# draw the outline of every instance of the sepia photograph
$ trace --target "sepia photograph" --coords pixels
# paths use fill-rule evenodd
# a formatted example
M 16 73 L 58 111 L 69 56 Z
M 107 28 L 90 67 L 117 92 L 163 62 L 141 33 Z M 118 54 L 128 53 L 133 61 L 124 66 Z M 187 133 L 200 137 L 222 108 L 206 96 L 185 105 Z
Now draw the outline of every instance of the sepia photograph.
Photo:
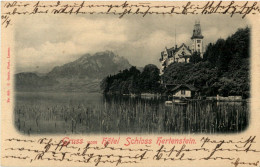
M 99 134 L 108 133 L 117 134 L 142 133 L 146 134 L 199 133 L 211 134 L 220 133 L 240 133 L 250 126 L 250 112 L 249 108 L 250 98 L 250 25 L 247 19 L 222 15 L 206 16 L 148 16 L 144 17 L 128 16 L 121 19 L 111 15 L 93 16 L 59 16 L 55 17 L 39 16 L 33 16 L 23 19 L 18 19 L 14 28 L 15 52 L 15 94 L 14 117 L 16 129 L 21 133 L 29 135 L 46 133 L 61 134 L 86 134 L 90 133 Z
M 260 10 L 258 2 L 247 1 L 75 1 L 1 1 L 1 148 L 0 165 L 5 166 L 154 166 L 201 166 L 256 167 L 260 165 L 259 118 L 260 77 L 259 45 L 259 18 Z

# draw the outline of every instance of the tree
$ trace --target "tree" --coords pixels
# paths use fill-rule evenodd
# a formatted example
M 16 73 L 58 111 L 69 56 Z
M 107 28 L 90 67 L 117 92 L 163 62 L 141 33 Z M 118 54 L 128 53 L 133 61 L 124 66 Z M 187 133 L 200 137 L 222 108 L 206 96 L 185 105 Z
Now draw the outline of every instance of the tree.
M 159 73 L 160 73 L 158 67 L 152 64 L 149 64 L 145 66 L 143 71 L 140 75 L 139 80 L 140 89 L 144 92 L 146 92 L 153 93 L 158 92 L 160 78 Z
M 203 60 L 202 59 L 200 56 L 200 53 L 196 52 L 194 52 L 190 58 L 189 62 L 195 64 Z
M 173 63 L 168 66 L 161 77 L 164 84 L 189 84 L 199 88 L 201 94 L 209 96 L 215 96 L 218 94 L 225 96 L 232 95 L 241 95 L 247 99 L 250 95 L 249 54 L 250 29 L 248 27 L 244 29 L 240 29 L 235 33 L 227 38 L 226 40 L 222 39 L 218 39 L 215 43 L 210 43 L 207 47 L 202 60 L 199 54 L 195 52 L 190 59 L 190 63 Z M 160 81 L 159 70 L 155 65 L 147 64 L 141 73 L 135 66 L 122 71 L 118 74 L 107 77 L 102 81 L 100 86 L 104 93 L 133 93 L 137 94 L 142 93 L 162 93 L 165 91 L 163 86 L 158 82 Z
M 241 95 L 245 98 L 249 97 L 250 80 L 249 69 L 249 44 L 250 30 L 248 27 L 244 29 L 238 29 L 237 32 L 230 36 L 226 40 L 222 39 L 218 39 L 215 43 L 210 43 L 207 47 L 203 57 L 203 62 L 199 60 L 199 55 L 195 52 L 190 59 L 190 63 L 186 64 L 182 63 L 174 63 L 168 66 L 165 71 L 162 77 L 164 83 L 171 84 L 190 84 L 200 89 L 201 93 L 205 95 L 212 96 L 219 94 L 224 96 L 233 95 Z

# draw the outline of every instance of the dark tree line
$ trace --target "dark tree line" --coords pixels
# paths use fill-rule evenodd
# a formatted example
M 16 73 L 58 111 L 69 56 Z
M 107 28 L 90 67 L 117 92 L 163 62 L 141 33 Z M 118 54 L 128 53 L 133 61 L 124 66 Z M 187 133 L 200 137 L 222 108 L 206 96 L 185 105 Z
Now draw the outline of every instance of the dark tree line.
M 160 80 L 159 73 L 159 69 L 154 65 L 150 64 L 145 66 L 142 72 L 140 72 L 137 68 L 133 66 L 129 69 L 126 69 L 122 71 L 115 75 L 111 75 L 105 78 L 101 83 L 101 89 L 103 93 L 116 94 L 128 94 L 133 93 L 131 94 L 150 93 L 158 93 L 162 90 L 160 90 L 161 86 L 159 82 Z
M 250 84 L 249 65 L 250 51 L 249 53 L 250 39 L 250 30 L 247 26 L 246 28 L 237 30 L 237 32 L 227 38 L 226 40 L 222 39 L 217 40 L 216 43 L 210 43 L 207 47 L 202 59 L 196 51 L 191 57 L 189 63 L 173 63 L 166 68 L 162 78 L 164 84 L 189 84 L 193 85 L 199 89 L 202 95 L 211 96 L 215 96 L 218 94 L 224 96 L 241 95 L 245 98 L 249 97 Z M 159 93 L 163 94 L 165 90 L 163 85 L 160 84 L 159 69 L 154 65 L 149 64 L 145 66 L 144 70 L 141 72 L 135 67 L 121 71 L 118 74 L 109 76 L 104 79 L 101 84 L 101 88 L 104 93 L 119 94 L 127 94 L 134 93 L 132 94 L 149 93 Z
M 195 86 L 200 89 L 201 93 L 208 96 L 214 96 L 218 94 L 223 96 L 236 95 L 241 95 L 245 98 L 249 97 L 250 82 L 249 67 L 249 60 L 250 54 L 249 50 L 250 42 L 250 29 L 247 27 L 243 29 L 238 29 L 236 33 L 230 36 L 226 40 L 220 39 L 215 43 L 210 43 L 207 47 L 202 60 L 199 56 L 198 53 L 194 53 L 190 59 L 190 63 L 185 64 L 181 63 L 174 63 L 167 67 L 163 76 L 162 77 L 164 83 L 191 84 Z

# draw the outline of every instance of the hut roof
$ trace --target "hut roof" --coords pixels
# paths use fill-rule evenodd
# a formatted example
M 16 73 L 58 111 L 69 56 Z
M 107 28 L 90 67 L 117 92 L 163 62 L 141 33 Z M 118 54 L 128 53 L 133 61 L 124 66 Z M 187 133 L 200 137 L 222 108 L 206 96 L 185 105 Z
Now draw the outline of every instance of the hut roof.
M 196 91 L 199 90 L 192 85 L 185 84 L 182 84 L 178 85 L 170 90 L 174 92 L 177 91 L 179 89 L 183 88 L 187 88 L 192 91 Z

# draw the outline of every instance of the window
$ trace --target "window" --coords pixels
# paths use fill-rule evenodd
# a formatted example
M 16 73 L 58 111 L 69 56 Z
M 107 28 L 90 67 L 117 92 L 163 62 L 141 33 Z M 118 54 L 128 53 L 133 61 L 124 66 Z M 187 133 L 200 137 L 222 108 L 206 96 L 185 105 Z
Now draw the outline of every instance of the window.
M 197 40 L 197 43 L 201 43 L 201 40 Z
M 200 47 L 199 43 L 198 46 L 199 47 Z
M 185 95 L 185 90 L 181 90 L 181 94 L 184 95 Z

